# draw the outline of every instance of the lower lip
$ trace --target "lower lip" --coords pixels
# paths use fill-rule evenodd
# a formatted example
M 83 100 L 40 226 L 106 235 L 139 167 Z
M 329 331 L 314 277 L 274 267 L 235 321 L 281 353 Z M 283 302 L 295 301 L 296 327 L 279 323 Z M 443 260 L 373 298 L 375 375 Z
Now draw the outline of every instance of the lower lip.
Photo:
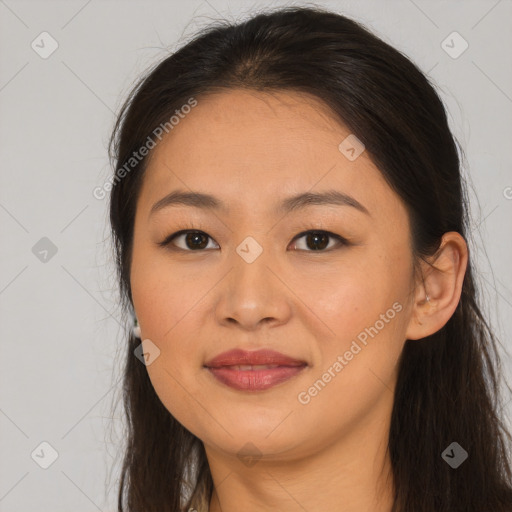
M 276 368 L 256 370 L 239 370 L 228 367 L 211 368 L 207 368 L 219 381 L 235 389 L 247 391 L 259 391 L 268 389 L 295 376 L 304 370 L 305 366 L 290 367 L 282 366 Z

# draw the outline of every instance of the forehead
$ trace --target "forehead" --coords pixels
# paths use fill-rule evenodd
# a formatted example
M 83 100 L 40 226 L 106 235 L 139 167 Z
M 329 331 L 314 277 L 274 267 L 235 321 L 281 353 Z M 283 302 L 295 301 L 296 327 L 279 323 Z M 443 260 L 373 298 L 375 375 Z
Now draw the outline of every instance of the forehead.
M 286 91 L 267 93 L 244 90 L 230 90 L 196 98 L 198 104 L 174 126 L 153 151 L 144 181 L 140 207 L 150 209 L 153 203 L 171 190 L 184 189 L 208 193 L 220 198 L 228 205 L 239 211 L 245 208 L 252 210 L 275 210 L 278 199 L 303 192 L 336 189 L 349 194 L 365 205 L 370 212 L 393 207 L 397 199 L 365 151 L 356 160 L 350 161 L 339 149 L 340 143 L 350 135 L 350 130 L 336 119 L 325 104 L 313 96 Z

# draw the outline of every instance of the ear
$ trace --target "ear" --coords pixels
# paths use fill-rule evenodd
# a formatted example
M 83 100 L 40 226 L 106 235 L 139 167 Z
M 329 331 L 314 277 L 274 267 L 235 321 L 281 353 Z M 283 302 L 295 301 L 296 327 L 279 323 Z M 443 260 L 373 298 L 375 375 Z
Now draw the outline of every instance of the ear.
M 421 275 L 416 283 L 411 316 L 406 332 L 406 339 L 414 340 L 424 338 L 437 332 L 446 324 L 453 314 L 460 300 L 461 292 L 468 259 L 468 248 L 464 239 L 458 232 L 448 232 L 443 235 L 440 247 L 430 262 L 423 264 L 420 270 Z M 427 302 L 427 293 L 429 298 Z

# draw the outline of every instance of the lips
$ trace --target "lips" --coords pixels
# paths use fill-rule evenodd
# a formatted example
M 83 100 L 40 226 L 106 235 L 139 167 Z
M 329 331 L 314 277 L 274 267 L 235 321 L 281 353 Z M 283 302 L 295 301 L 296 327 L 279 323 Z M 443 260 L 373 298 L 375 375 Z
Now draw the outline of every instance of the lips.
M 286 381 L 303 372 L 308 365 L 305 361 L 295 359 L 275 351 L 265 349 L 251 352 L 237 349 L 220 354 L 203 365 L 219 382 L 232 388 L 241 391 L 253 392 L 266 390 Z
M 207 368 L 207 370 L 221 383 L 239 391 L 246 391 L 250 392 L 267 390 L 296 376 L 303 372 L 306 366 L 279 366 L 271 369 L 253 370 L 237 370 L 230 366 L 225 366 L 216 368 Z
M 264 349 L 256 351 L 247 351 L 239 349 L 234 349 L 220 354 L 207 362 L 203 365 L 209 368 L 234 367 L 233 369 L 250 371 L 248 370 L 269 369 L 280 367 L 293 367 L 306 366 L 307 362 L 293 358 L 272 350 Z

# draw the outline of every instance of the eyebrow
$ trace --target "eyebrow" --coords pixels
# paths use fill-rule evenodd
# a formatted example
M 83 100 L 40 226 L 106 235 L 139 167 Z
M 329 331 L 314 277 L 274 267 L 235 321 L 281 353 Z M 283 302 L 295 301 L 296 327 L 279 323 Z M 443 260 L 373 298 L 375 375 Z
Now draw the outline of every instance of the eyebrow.
M 296 211 L 311 205 L 344 206 L 350 206 L 371 217 L 369 211 L 362 204 L 352 197 L 344 193 L 337 190 L 328 190 L 320 193 L 307 192 L 286 198 L 275 210 L 275 214 Z M 221 200 L 209 194 L 197 192 L 190 192 L 175 190 L 157 201 L 152 207 L 150 211 L 149 216 L 163 209 L 171 206 L 180 205 L 209 210 L 220 210 L 227 212 L 228 208 Z

